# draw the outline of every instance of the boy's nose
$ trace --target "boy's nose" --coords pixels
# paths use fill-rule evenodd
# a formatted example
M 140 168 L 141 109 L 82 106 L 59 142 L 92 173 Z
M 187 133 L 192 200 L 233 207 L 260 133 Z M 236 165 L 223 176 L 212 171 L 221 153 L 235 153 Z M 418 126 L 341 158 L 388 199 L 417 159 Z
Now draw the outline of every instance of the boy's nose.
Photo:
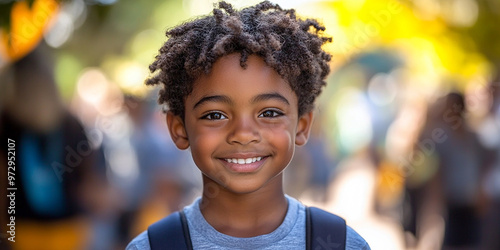
M 233 123 L 232 129 L 227 138 L 227 142 L 230 144 L 237 144 L 246 145 L 253 142 L 259 142 L 261 139 L 257 124 L 250 118 L 242 118 L 238 119 L 235 119 Z

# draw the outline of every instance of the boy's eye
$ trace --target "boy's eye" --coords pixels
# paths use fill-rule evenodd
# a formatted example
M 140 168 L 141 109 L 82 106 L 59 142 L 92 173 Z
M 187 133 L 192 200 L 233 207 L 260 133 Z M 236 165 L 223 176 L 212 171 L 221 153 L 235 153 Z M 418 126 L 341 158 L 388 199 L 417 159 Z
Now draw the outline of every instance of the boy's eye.
M 263 112 L 258 116 L 260 117 L 264 117 L 269 118 L 281 116 L 283 115 L 283 113 L 278 111 L 272 110 L 267 110 Z
M 207 114 L 202 117 L 201 118 L 201 119 L 212 120 L 216 120 L 227 119 L 227 117 L 223 114 L 219 112 L 212 112 Z

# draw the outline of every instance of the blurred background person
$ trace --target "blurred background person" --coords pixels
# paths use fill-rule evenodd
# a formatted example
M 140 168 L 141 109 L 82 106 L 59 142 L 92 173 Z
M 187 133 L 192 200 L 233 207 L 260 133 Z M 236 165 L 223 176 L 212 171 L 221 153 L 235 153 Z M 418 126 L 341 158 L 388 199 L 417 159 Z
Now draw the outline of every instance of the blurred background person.
M 480 125 L 479 134 L 481 140 L 486 147 L 493 152 L 493 163 L 486 171 L 485 180 L 483 184 L 483 188 L 488 201 L 489 201 L 488 205 L 485 210 L 485 215 L 483 219 L 484 224 L 482 230 L 482 249 L 500 249 L 500 225 L 500 73 L 497 73 L 497 76 L 489 83 L 489 92 L 491 95 L 491 105 L 488 109 L 487 115 Z
M 2 101 L 0 132 L 1 141 L 5 142 L 10 139 L 15 141 L 16 164 L 15 169 L 15 183 L 17 188 L 15 202 L 16 242 L 11 244 L 12 249 L 78 249 L 87 245 L 89 224 L 84 218 L 85 201 L 82 189 L 92 173 L 94 152 L 79 121 L 69 113 L 62 103 L 55 83 L 50 59 L 38 48 L 12 65 L 3 73 L 2 80 L 9 92 Z M 7 159 L 7 143 L 2 143 L 0 150 L 3 159 Z M 1 160 L 2 172 L 7 172 L 6 160 Z M 3 192 L 7 187 L 7 178 L 1 178 Z M 7 200 L 2 198 L 2 209 L 7 208 Z M 4 211 L 1 216 L 7 216 Z
M 423 157 L 419 162 L 413 162 L 420 172 L 431 176 L 418 189 L 414 189 L 413 195 L 408 198 L 414 199 L 412 208 L 413 228 L 418 236 L 422 236 L 436 214 L 442 216 L 444 220 L 444 236 L 442 243 L 442 249 L 478 249 L 481 244 L 481 223 L 487 203 L 482 185 L 485 175 L 485 171 L 492 161 L 492 157 L 490 153 L 481 143 L 477 135 L 468 124 L 466 113 L 466 105 L 464 96 L 460 93 L 452 92 L 443 97 L 430 107 L 427 121 L 415 149 L 419 151 Z
M 465 119 L 466 106 L 464 96 L 458 93 L 450 93 L 444 99 L 444 107 L 440 113 L 442 118 L 435 122 L 437 127 L 442 127 L 446 136 L 444 142 L 436 144 L 436 151 L 439 161 L 439 169 L 437 175 L 439 179 L 439 189 L 430 192 L 441 192 L 443 196 L 444 208 L 445 228 L 443 244 L 443 249 L 476 249 L 480 246 L 481 224 L 481 216 L 485 206 L 483 189 L 481 188 L 485 170 L 491 162 L 489 155 L 479 140 L 476 133 L 472 131 Z

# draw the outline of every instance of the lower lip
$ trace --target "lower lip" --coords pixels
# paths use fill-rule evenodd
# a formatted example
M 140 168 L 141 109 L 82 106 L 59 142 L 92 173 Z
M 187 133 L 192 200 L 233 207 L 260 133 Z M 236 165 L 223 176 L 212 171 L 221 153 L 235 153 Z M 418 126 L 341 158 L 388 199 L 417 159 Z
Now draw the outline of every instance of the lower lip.
M 242 164 L 230 163 L 225 160 L 221 159 L 221 160 L 226 167 L 232 171 L 238 173 L 250 173 L 258 171 L 260 169 L 267 157 L 263 157 L 260 161 L 257 161 L 252 163 L 246 164 Z

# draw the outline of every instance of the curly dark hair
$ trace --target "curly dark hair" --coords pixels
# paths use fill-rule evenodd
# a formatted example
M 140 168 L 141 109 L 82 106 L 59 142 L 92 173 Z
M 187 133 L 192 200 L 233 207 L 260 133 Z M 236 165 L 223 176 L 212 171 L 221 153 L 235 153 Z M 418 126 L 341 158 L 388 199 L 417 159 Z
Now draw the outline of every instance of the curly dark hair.
M 326 84 L 325 79 L 330 70 L 328 63 L 331 59 L 331 55 L 321 49 L 322 45 L 333 40 L 332 38 L 323 36 L 324 26 L 320 25 L 316 19 L 308 19 L 304 20 L 297 18 L 294 9 L 284 10 L 278 5 L 265 1 L 254 6 L 245 8 L 239 11 L 233 9 L 232 5 L 223 1 L 218 3 L 218 8 L 213 9 L 213 15 L 208 15 L 182 24 L 167 31 L 166 34 L 169 38 L 160 49 L 155 61 L 149 67 L 150 71 L 156 74 L 145 81 L 147 85 L 164 84 L 159 93 L 159 104 L 166 104 L 171 112 L 184 118 L 184 100 L 191 93 L 194 81 L 203 73 L 208 74 L 214 62 L 219 58 L 238 51 L 241 55 L 240 64 L 245 69 L 248 56 L 254 54 L 262 57 L 269 66 L 288 82 L 298 98 L 298 113 L 301 115 L 313 109 L 315 100 Z

